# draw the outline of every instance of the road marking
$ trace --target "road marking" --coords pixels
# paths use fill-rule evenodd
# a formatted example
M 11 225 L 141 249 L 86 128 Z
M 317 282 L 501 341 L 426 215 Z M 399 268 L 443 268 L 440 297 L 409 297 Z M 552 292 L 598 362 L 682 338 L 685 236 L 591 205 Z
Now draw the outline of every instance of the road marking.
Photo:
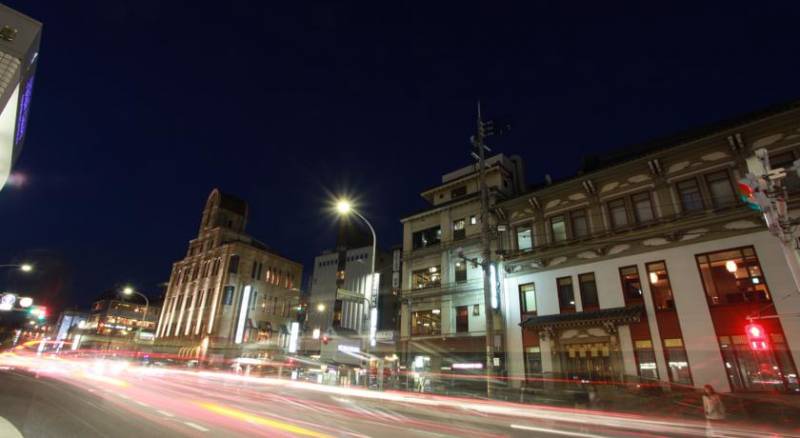
M 134 400 L 135 403 L 143 407 L 149 407 L 149 405 L 143 402 L 136 400 Z
M 318 438 L 326 438 L 330 436 L 328 435 L 288 423 L 260 416 L 243 411 L 212 403 L 204 402 L 197 402 L 198 405 L 216 414 L 249 422 L 254 424 L 284 431 L 294 435 L 300 435 Z
M 174 417 L 174 414 L 171 413 L 166 411 L 160 410 L 155 411 L 162 415 L 169 417 Z
M 204 432 L 208 432 L 210 429 L 204 427 L 197 424 L 191 422 L 185 421 L 184 424 L 197 430 Z
M 574 432 L 562 430 L 543 428 L 528 426 L 512 424 L 511 423 L 510 428 L 516 429 L 554 434 L 577 437 L 588 438 L 596 438 L 601 436 L 598 435 L 587 433 Z

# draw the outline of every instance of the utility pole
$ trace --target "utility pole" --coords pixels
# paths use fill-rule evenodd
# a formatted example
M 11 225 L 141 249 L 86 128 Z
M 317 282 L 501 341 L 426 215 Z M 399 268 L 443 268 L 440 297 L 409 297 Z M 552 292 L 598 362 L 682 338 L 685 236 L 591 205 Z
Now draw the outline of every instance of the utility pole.
M 484 303 L 485 307 L 486 363 L 485 367 L 486 375 L 486 394 L 488 399 L 492 399 L 492 383 L 494 364 L 494 322 L 492 300 L 493 286 L 491 280 L 491 243 L 489 223 L 489 207 L 488 190 L 486 182 L 485 152 L 488 148 L 484 144 L 486 133 L 484 123 L 482 119 L 480 102 L 477 104 L 477 132 L 473 140 L 473 145 L 478 155 L 481 207 L 480 215 L 481 227 L 482 257 L 481 264 L 483 275 Z

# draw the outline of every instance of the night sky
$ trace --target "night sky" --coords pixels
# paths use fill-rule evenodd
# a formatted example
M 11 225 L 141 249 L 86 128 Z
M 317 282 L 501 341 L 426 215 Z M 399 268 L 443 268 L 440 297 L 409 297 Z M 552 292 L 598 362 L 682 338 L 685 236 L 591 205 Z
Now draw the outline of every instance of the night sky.
M 606 2 L 499 3 L 425 2 L 378 2 L 294 5 L 301 2 L 220 2 L 136 1 L 69 2 L 30 0 L 6 3 L 44 23 L 28 136 L 16 169 L 28 182 L 0 191 L 0 263 L 32 259 L 38 272 L 28 278 L 11 271 L 0 272 L 0 288 L 33 294 L 53 305 L 87 305 L 103 290 L 126 281 L 151 294 L 169 275 L 172 263 L 185 255 L 187 241 L 195 236 L 204 202 L 214 186 L 250 202 L 249 232 L 284 255 L 304 263 L 307 276 L 314 256 L 335 243 L 334 218 L 325 211 L 334 192 L 357 195 L 363 212 L 376 226 L 381 246 L 401 243 L 400 218 L 424 206 L 418 192 L 439 182 L 441 174 L 470 163 L 468 139 L 474 128 L 476 99 L 484 101 L 484 114 L 512 120 L 512 134 L 493 144 L 496 151 L 524 157 L 529 183 L 540 183 L 547 172 L 558 178 L 575 173 L 584 155 L 616 149 L 800 97 L 799 5 L 749 2 L 744 6 L 695 2 L 681 10 L 670 4 L 616 7 Z

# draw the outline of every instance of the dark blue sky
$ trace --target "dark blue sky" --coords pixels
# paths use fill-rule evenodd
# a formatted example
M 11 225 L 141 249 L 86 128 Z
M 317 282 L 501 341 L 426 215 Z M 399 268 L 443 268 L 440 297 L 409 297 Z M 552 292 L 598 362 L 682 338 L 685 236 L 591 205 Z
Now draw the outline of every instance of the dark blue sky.
M 510 115 L 515 129 L 496 149 L 526 159 L 529 182 L 540 182 L 545 172 L 557 177 L 574 173 L 583 155 L 614 149 L 800 97 L 800 40 L 797 33 L 800 7 L 760 2 L 648 6 L 558 2 L 539 3 L 371 2 L 344 4 L 285 2 L 200 2 L 156 1 L 79 3 L 27 0 L 7 4 L 45 23 L 27 142 L 16 169 L 28 177 L 27 186 L 0 191 L 0 262 L 33 258 L 41 269 L 26 281 L 10 271 L 0 275 L 0 288 L 28 289 L 53 303 L 85 304 L 113 283 L 131 282 L 146 292 L 168 278 L 172 262 L 184 256 L 187 241 L 195 235 L 204 201 L 214 186 L 248 200 L 251 210 L 249 232 L 281 253 L 305 263 L 308 275 L 313 257 L 334 242 L 332 219 L 324 213 L 329 194 L 345 191 L 361 196 L 363 213 L 373 220 L 383 246 L 401 242 L 400 217 L 423 206 L 418 191 L 436 184 L 440 175 L 470 162 L 467 140 L 474 127 L 475 100 L 483 99 L 488 116 Z

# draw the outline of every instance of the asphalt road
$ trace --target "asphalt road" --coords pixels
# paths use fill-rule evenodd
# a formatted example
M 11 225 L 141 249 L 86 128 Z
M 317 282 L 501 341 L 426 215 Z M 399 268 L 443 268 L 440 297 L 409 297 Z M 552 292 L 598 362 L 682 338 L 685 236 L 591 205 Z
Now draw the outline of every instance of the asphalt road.
M 80 364 L 54 361 L 8 365 L 0 373 L 0 414 L 26 437 L 166 437 L 170 436 L 221 437 L 259 436 L 280 437 L 296 436 L 317 437 L 453 437 L 548 436 L 558 437 L 631 436 L 706 436 L 704 423 L 673 424 L 668 421 L 643 417 L 497 402 L 475 401 L 455 398 L 394 392 L 381 392 L 272 379 L 243 377 L 225 373 L 201 372 L 132 367 L 117 367 L 113 364 Z M 726 431 L 726 436 L 761 436 L 765 431 L 739 429 Z M 0 421 L 0 436 L 5 436 Z

